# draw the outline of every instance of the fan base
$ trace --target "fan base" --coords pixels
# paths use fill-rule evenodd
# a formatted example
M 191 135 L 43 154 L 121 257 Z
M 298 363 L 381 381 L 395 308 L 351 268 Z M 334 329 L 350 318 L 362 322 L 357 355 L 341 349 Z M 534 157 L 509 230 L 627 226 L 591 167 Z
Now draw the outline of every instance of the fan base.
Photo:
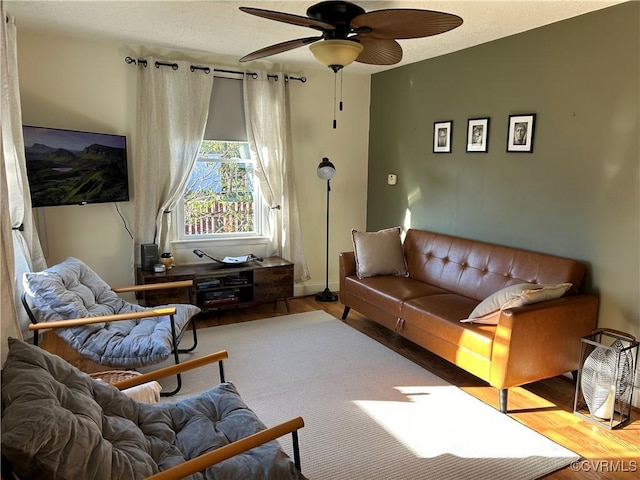
M 361 7 L 350 2 L 344 1 L 323 1 L 308 8 L 306 12 L 309 17 L 325 22 L 337 25 L 344 25 L 349 26 L 352 19 L 359 15 L 364 14 L 365 10 Z

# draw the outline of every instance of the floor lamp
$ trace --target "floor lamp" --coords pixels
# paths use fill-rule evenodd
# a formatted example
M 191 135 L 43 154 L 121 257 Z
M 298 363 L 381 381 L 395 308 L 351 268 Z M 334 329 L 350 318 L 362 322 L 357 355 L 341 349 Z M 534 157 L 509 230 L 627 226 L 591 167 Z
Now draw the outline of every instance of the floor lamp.
M 338 297 L 335 293 L 331 292 L 328 285 L 329 269 L 329 201 L 331 188 L 330 185 L 330 180 L 335 175 L 336 171 L 334 165 L 330 162 L 328 158 L 324 157 L 318 167 L 317 172 L 318 177 L 327 181 L 326 212 L 326 251 L 325 274 L 325 290 L 315 295 L 315 300 L 323 302 L 330 302 L 337 301 Z

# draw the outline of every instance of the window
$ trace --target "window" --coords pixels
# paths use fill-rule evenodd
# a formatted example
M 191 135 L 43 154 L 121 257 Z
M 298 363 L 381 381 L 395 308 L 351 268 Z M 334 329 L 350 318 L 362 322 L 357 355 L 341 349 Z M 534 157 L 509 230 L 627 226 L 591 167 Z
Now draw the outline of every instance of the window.
M 202 144 L 197 160 L 187 183 L 182 201 L 182 219 L 181 238 L 186 239 L 209 235 L 231 236 L 236 235 L 249 236 L 261 234 L 260 197 L 247 142 L 213 141 L 205 140 Z
M 256 242 L 264 230 L 262 220 L 266 217 L 262 200 L 249 151 L 245 124 L 242 82 L 236 78 L 220 78 L 216 77 L 209 107 L 209 113 L 203 141 L 195 164 L 178 207 L 178 213 L 174 233 L 178 240 L 195 240 L 202 241 L 253 237 Z

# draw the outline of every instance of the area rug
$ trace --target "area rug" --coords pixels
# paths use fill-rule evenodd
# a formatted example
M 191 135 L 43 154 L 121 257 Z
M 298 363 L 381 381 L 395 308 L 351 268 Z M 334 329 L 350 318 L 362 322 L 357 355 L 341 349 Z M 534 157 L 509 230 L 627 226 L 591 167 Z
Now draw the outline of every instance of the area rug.
M 418 479 L 457 480 L 535 479 L 568 465 L 578 459 L 577 455 L 498 411 L 322 311 L 316 311 L 203 329 L 198 330 L 199 344 L 194 357 L 222 349 L 228 350 L 229 358 L 225 363 L 226 378 L 236 385 L 244 400 L 268 426 L 299 416 L 304 417 L 305 427 L 299 432 L 302 472 L 312 480 L 414 480 Z M 181 395 L 164 400 L 172 401 L 207 389 L 218 381 L 217 366 L 207 366 L 184 375 Z M 290 436 L 279 439 L 283 447 L 291 456 L 291 440 Z M 172 380 L 167 380 L 166 389 L 173 388 Z

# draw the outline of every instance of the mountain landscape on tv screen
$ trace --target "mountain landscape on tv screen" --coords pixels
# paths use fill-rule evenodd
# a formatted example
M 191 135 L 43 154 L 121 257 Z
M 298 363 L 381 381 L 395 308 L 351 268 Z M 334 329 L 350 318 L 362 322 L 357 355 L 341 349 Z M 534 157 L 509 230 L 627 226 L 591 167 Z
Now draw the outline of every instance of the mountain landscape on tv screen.
M 78 151 L 50 146 L 40 143 L 35 143 L 24 148 L 27 161 L 27 170 L 33 207 L 124 201 L 128 201 L 128 185 L 126 149 L 94 143 Z

